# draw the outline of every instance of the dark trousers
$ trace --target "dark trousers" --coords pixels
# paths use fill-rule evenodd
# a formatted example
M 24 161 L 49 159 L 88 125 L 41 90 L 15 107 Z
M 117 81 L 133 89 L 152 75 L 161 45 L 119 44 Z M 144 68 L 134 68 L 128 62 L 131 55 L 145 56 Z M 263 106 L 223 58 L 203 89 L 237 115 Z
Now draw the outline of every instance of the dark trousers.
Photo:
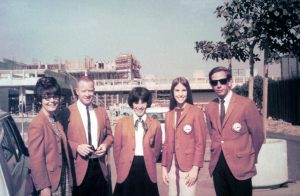
M 107 194 L 107 182 L 104 177 L 98 161 L 98 159 L 90 159 L 88 164 L 88 168 L 82 184 L 76 187 L 74 191 L 74 195 L 77 196 L 106 196 Z
M 217 164 L 213 172 L 213 179 L 215 190 L 217 196 L 251 196 L 252 194 L 252 182 L 251 178 L 244 180 L 239 180 L 234 177 L 229 168 L 226 162 L 223 152 L 221 150 L 221 153 Z

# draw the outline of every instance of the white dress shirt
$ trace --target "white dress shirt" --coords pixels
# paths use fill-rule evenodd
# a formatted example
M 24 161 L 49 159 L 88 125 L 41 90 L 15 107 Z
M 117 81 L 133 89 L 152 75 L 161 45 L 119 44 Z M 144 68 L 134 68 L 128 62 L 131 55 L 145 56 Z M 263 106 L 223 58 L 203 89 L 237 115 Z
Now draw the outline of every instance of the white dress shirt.
M 142 125 L 142 122 L 138 122 L 138 128 L 139 129 L 135 130 L 135 156 L 144 156 L 143 149 L 143 139 L 145 132 L 144 134 L 144 129 Z M 136 119 L 137 121 L 139 117 L 134 113 L 133 116 L 134 124 L 135 126 Z M 145 113 L 142 117 L 142 121 L 143 120 L 145 124 L 146 122 L 147 115 Z
M 91 129 L 91 135 L 92 145 L 94 146 L 95 150 L 98 146 L 97 136 L 98 132 L 98 123 L 95 111 L 94 110 L 92 105 L 89 105 L 88 107 L 90 115 Z M 86 106 L 83 104 L 82 104 L 80 100 L 77 101 L 77 105 L 83 124 L 85 129 L 85 133 L 87 142 L 88 142 L 88 129 L 87 125 L 88 123 Z
M 226 113 L 226 112 L 228 108 L 232 95 L 232 91 L 230 89 L 224 99 L 225 115 Z M 219 116 L 221 112 L 220 113 L 221 107 L 221 99 L 219 98 L 218 97 L 219 101 Z

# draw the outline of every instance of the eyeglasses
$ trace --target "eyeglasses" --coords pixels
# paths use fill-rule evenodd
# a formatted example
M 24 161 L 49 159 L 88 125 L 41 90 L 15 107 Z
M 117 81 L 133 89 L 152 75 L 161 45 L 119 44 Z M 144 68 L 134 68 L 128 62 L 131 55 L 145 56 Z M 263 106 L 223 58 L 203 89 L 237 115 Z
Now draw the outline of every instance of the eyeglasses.
M 220 84 L 224 85 L 225 84 L 229 81 L 228 80 L 227 78 L 222 78 L 224 79 L 215 80 L 211 80 L 210 83 L 213 87 L 214 86 L 218 85 L 218 82 L 220 82 Z
M 58 100 L 60 99 L 60 96 L 56 95 L 42 95 L 42 99 L 46 99 L 44 100 L 49 101 L 51 100 L 52 97 L 52 99 L 57 101 Z

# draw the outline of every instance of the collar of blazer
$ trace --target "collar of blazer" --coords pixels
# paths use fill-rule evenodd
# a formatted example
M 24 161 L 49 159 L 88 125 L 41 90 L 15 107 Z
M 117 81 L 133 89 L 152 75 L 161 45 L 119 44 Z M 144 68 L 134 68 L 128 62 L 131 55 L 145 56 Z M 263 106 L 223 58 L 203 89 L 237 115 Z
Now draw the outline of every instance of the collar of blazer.
M 42 120 L 44 125 L 56 135 L 55 130 L 53 130 L 53 128 L 50 122 L 48 117 L 41 111 L 40 111 L 37 116 L 39 118 Z M 56 120 L 56 125 L 59 130 L 61 133 L 62 139 L 64 139 L 64 131 L 61 125 Z
M 135 137 L 135 130 L 134 123 L 135 125 L 133 115 L 132 115 L 128 117 L 130 119 L 126 122 L 129 123 L 125 126 L 130 128 L 128 129 L 131 130 L 130 132 L 133 137 Z M 152 119 L 151 118 L 147 116 L 146 120 L 145 122 L 148 128 L 148 129 L 145 134 L 147 134 L 151 128 L 152 123 Z
M 171 112 L 171 115 L 172 113 L 171 118 L 172 122 L 174 122 L 174 123 L 171 123 L 176 127 L 174 128 L 178 127 L 178 126 L 186 116 L 190 109 L 191 109 L 192 105 L 188 103 L 186 103 L 184 107 L 179 120 L 178 119 L 177 127 L 175 124 L 175 115 L 176 112 L 174 108 Z
M 224 120 L 222 126 L 221 124 L 219 116 L 219 99 L 217 98 L 213 100 L 214 106 L 214 111 L 218 111 L 217 114 L 218 114 L 216 119 L 219 131 L 221 131 L 224 126 L 228 120 L 229 118 L 229 117 L 237 106 L 236 107 L 237 101 L 237 95 L 233 92 L 232 91 L 232 96 L 230 100 L 230 102 L 228 106 L 227 110 L 225 114 Z

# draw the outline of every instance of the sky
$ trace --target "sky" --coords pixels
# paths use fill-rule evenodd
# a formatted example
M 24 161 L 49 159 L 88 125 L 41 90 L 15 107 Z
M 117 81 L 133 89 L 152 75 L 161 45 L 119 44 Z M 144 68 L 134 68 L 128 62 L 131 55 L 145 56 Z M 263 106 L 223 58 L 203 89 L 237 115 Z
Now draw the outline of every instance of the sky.
M 7 58 L 26 63 L 32 63 L 34 58 L 43 63 L 54 63 L 57 58 L 64 60 L 82 60 L 87 56 L 95 60 L 112 61 L 119 55 L 125 53 L 131 53 L 140 62 L 142 75 L 152 74 L 161 77 L 175 77 L 180 76 L 191 77 L 194 70 L 201 70 L 205 73 L 218 64 L 227 66 L 226 62 L 217 63 L 212 61 L 204 61 L 201 54 L 195 53 L 195 41 L 206 40 L 217 41 L 222 40 L 220 28 L 226 23 L 222 19 L 218 19 L 214 13 L 217 6 L 223 4 L 224 0 L 120 0 L 88 0 L 84 1 L 80 0 L 0 0 L 0 58 Z M 248 68 L 248 64 L 236 62 L 232 64 L 241 68 Z

